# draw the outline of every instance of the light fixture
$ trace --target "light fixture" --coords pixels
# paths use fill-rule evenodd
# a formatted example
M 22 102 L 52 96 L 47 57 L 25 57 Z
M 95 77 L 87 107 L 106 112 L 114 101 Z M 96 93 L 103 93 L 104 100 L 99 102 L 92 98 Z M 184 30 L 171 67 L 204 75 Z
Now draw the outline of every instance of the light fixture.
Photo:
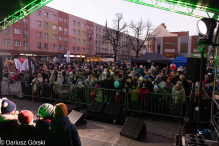
M 197 22 L 197 27 L 199 32 L 198 41 L 199 44 L 211 44 L 212 42 L 212 40 L 214 32 L 215 29 L 217 24 L 215 19 L 211 18 L 203 18 Z

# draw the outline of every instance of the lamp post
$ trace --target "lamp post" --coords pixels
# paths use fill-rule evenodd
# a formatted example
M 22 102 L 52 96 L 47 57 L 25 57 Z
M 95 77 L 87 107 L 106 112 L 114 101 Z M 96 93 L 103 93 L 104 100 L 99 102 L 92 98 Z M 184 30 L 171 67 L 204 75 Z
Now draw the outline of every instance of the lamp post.
M 91 33 L 87 33 L 89 38 L 89 60 L 90 66 L 91 64 L 90 56 L 91 52 L 91 47 L 90 46 L 91 42 L 90 42 L 92 39 L 92 37 L 93 33 L 91 31 Z M 91 34 L 91 36 L 89 35 Z

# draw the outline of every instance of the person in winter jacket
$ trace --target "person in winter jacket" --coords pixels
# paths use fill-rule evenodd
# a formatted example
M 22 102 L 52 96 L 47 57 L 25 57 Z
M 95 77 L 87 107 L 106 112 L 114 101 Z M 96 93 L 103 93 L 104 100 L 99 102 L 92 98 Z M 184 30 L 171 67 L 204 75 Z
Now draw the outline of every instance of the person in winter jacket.
M 36 130 L 33 124 L 33 120 L 34 116 L 32 112 L 27 110 L 26 110 L 19 112 L 18 118 L 20 125 L 17 127 L 12 136 L 12 140 L 25 141 L 31 140 L 35 140 L 36 138 Z
M 15 110 L 16 110 L 16 104 L 15 104 L 11 101 L 6 98 L 3 98 L 1 99 L 0 100 L 1 105 L 0 109 L 1 107 L 0 118 L 0 134 L 1 140 L 11 140 L 11 137 L 15 130 L 19 125 L 19 123 L 17 119 L 17 114 Z
M 159 94 L 160 92 L 157 85 L 154 85 L 153 91 L 154 89 L 152 96 L 149 97 L 149 102 L 150 100 L 149 105 L 150 106 L 151 104 L 152 107 L 151 108 L 153 113 L 159 113 L 158 108 L 158 107 L 160 104 L 159 98 L 160 99 L 158 92 Z M 155 114 L 152 115 L 154 121 L 158 120 L 157 119 L 157 115 Z
M 131 103 L 129 104 L 131 107 L 131 109 L 137 110 L 138 104 L 137 105 L 138 101 L 138 92 L 140 88 L 138 88 L 140 87 L 135 85 L 137 84 L 132 84 L 132 87 L 130 92 L 129 93 L 131 96 L 131 101 L 130 99 Z
M 172 88 L 173 90 L 174 84 L 172 82 L 172 77 L 168 77 L 167 80 L 166 84 L 167 86 L 167 91 L 170 93 L 172 93 Z
M 139 107 L 141 107 L 141 111 L 143 111 L 143 109 L 146 113 L 146 101 L 148 98 L 149 89 L 145 87 L 147 86 L 144 84 L 143 84 L 141 89 L 140 89 L 138 93 L 139 93 L 141 101 L 140 99 L 139 101 L 141 106 Z
M 46 136 L 46 145 L 51 146 L 81 146 L 81 143 L 76 126 L 69 120 L 67 107 L 66 106 L 64 103 L 58 103 L 58 104 L 54 106 L 54 117 L 51 121 L 51 129 L 47 135 Z
M 142 85 L 144 84 L 147 86 L 145 87 L 149 89 L 149 92 L 153 92 L 153 86 L 154 88 L 153 84 L 149 81 L 149 76 L 147 75 L 145 75 L 143 80 L 140 85 L 140 88 L 142 88 Z
M 38 110 L 38 118 L 39 118 L 37 122 L 36 123 L 36 127 L 35 125 L 37 136 L 36 140 L 45 140 L 46 134 L 48 133 L 51 126 L 51 120 L 53 117 L 54 112 L 54 108 L 53 105 L 52 105 L 48 103 L 45 103 L 41 105 Z

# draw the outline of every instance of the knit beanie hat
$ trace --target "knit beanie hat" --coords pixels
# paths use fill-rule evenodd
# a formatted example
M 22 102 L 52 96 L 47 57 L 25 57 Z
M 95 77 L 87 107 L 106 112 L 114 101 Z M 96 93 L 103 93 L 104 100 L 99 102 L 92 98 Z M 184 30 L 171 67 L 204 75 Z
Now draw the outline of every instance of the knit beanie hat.
M 1 114 L 9 114 L 13 113 L 16 109 L 16 104 L 11 101 L 7 99 L 3 99 L 1 105 Z
M 38 110 L 38 115 L 43 118 L 53 117 L 54 109 L 53 105 L 48 103 L 45 103 L 41 105 Z
M 59 103 L 55 105 L 54 110 L 54 115 L 57 116 L 68 116 L 68 112 L 67 107 L 64 103 Z
M 98 84 L 97 83 L 94 87 L 94 88 L 98 88 Z
M 33 120 L 34 116 L 32 112 L 28 110 L 23 110 L 25 111 L 21 111 L 18 116 L 18 121 L 22 124 L 30 124 Z
M 149 79 L 148 75 L 146 75 L 145 74 L 144 79 Z
M 122 74 L 118 73 L 120 74 L 116 75 L 120 78 L 122 78 Z
M 158 75 L 155 77 L 157 78 L 155 79 L 160 81 L 161 79 L 161 77 L 162 76 Z
M 158 86 L 156 85 L 154 85 L 154 90 L 158 90 Z

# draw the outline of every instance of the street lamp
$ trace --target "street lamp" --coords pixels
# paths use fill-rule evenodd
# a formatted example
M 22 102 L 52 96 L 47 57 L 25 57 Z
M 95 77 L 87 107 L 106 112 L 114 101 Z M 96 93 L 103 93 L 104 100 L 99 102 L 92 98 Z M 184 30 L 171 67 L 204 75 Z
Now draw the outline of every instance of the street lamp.
M 87 33 L 89 38 L 89 62 L 91 66 L 90 54 L 91 52 L 90 44 L 91 44 L 90 40 L 91 42 L 93 34 L 91 31 L 91 33 Z M 90 34 L 91 34 L 91 35 L 90 36 Z

